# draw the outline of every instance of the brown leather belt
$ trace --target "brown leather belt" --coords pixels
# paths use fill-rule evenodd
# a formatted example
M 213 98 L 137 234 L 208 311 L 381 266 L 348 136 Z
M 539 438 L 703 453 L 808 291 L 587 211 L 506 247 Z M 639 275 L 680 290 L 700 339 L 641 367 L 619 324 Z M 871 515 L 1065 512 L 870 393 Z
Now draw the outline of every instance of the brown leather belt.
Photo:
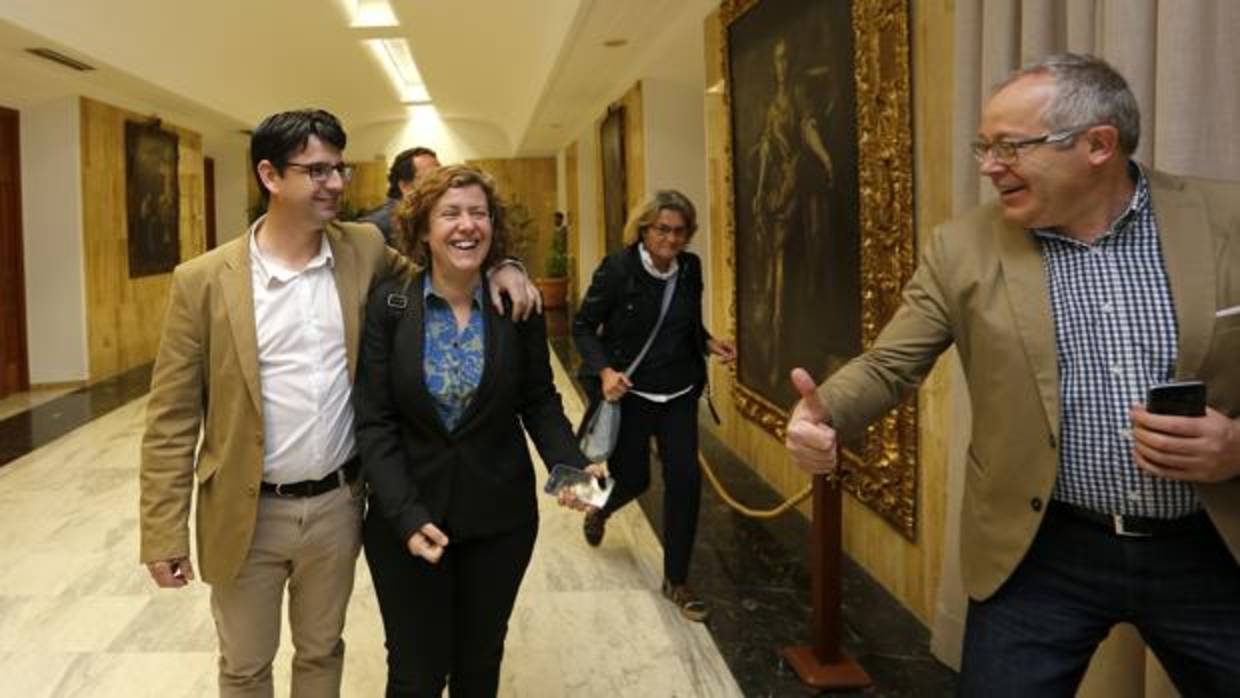
M 1060 518 L 1067 518 L 1093 525 L 1119 537 L 1135 537 L 1142 538 L 1179 535 L 1211 529 L 1212 525 L 1205 511 L 1201 510 L 1180 518 L 1168 519 L 1103 513 L 1057 500 L 1052 500 L 1047 507 L 1047 515 L 1055 515 Z
M 359 457 L 355 456 L 320 480 L 308 480 L 291 483 L 278 483 L 261 482 L 261 492 L 282 497 L 297 498 L 303 498 L 314 497 L 325 493 L 356 480 L 360 467 Z

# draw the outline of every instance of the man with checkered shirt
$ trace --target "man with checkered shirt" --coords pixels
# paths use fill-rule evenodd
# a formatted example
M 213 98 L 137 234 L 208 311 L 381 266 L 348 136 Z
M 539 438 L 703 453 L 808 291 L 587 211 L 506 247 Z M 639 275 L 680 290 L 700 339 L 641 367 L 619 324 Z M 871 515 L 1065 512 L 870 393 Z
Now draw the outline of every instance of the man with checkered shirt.
M 1137 104 L 1123 77 L 1099 58 L 1064 53 L 1011 74 L 987 100 L 973 151 L 999 199 L 935 229 L 899 308 L 872 348 L 819 386 L 801 369 L 792 378 L 802 396 L 789 421 L 786 447 L 807 472 L 830 472 L 837 466 L 836 438 L 857 434 L 915 389 L 949 345 L 957 346 L 968 381 L 973 415 L 961 523 L 962 575 L 969 598 L 960 686 L 962 696 L 1073 696 L 1096 647 L 1117 622 L 1134 623 L 1184 695 L 1232 695 L 1240 689 L 1240 292 L 1240 184 L 1171 176 L 1132 161 L 1140 133 Z M 1142 404 L 1151 385 L 1189 378 L 1206 383 L 1209 407 L 1204 417 L 1153 415 Z

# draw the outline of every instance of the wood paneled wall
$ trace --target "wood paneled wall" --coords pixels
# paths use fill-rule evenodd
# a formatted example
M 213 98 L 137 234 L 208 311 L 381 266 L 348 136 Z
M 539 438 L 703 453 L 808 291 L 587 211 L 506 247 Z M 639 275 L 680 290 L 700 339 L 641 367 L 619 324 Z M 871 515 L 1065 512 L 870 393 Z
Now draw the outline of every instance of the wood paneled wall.
M 495 179 L 499 194 L 506 202 L 523 204 L 527 208 L 534 221 L 535 235 L 524 254 L 524 261 L 530 276 L 535 277 L 544 276 L 554 226 L 553 215 L 556 209 L 557 191 L 556 158 L 513 158 L 509 159 L 485 159 L 467 160 L 468 164 L 488 172 Z
M 573 141 L 566 150 L 565 159 L 565 173 L 566 213 L 568 229 L 569 279 L 568 297 L 573 303 L 579 296 L 579 277 L 575 260 L 580 259 L 580 234 L 581 236 L 579 193 L 579 159 L 577 142 Z
M 81 121 L 83 233 L 89 364 L 89 380 L 97 380 L 152 361 L 156 353 L 172 274 L 150 276 L 133 279 L 129 278 L 125 176 L 125 121 L 149 121 L 150 116 L 127 111 L 98 101 L 81 98 Z M 182 262 L 200 254 L 205 250 L 205 220 L 202 137 L 197 133 L 165 123 L 163 129 L 177 134 L 180 223 L 179 240 Z
M 645 201 L 647 195 L 645 181 L 645 130 L 642 85 L 639 80 L 616 102 L 624 108 L 624 148 L 626 187 L 626 222 L 630 212 Z M 596 139 L 597 151 L 595 160 L 597 169 L 596 177 L 597 227 L 599 238 L 598 249 L 606 253 L 606 225 L 604 220 L 603 163 L 601 139 Z M 605 113 L 595 121 L 594 130 L 598 134 Z
M 919 533 L 917 541 L 910 543 L 876 515 L 849 496 L 845 497 L 844 542 L 846 551 L 927 625 L 933 614 L 942 560 L 948 451 L 945 436 L 952 418 L 944 362 L 937 368 L 920 392 L 920 459 L 918 513 Z M 914 0 L 914 83 L 915 157 L 917 162 L 916 229 L 923 232 L 950 216 L 951 168 L 951 79 L 953 23 L 951 7 L 933 0 Z M 722 226 L 727 219 L 724 209 L 730 176 L 725 147 L 729 137 L 722 95 L 706 94 L 711 218 L 713 289 L 711 296 L 713 317 L 720 319 L 716 332 L 724 332 L 734 296 L 734 273 L 728 263 L 733 251 L 726 249 Z M 753 465 L 761 477 L 784 496 L 791 496 L 808 482 L 807 476 L 792 464 L 780 442 L 736 412 L 729 388 L 733 377 L 716 362 L 711 362 L 711 377 L 724 423 L 717 433 L 743 460 Z M 719 12 L 714 12 L 705 20 L 706 85 L 716 84 L 723 76 Z M 802 515 L 809 516 L 808 503 L 800 508 Z
M 354 168 L 353 178 L 346 187 L 343 194 L 344 200 L 352 210 L 360 215 L 378 207 L 386 201 L 388 185 L 387 176 L 389 164 L 379 160 L 370 160 L 350 163 Z

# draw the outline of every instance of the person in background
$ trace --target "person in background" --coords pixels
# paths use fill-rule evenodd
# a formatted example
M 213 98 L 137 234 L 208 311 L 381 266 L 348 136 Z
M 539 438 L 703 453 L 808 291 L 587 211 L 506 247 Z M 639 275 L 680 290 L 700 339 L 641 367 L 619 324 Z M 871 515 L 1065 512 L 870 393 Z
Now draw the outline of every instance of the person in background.
M 393 215 L 402 198 L 412 190 L 418 178 L 441 166 L 436 153 L 432 149 L 419 146 L 402 151 L 394 158 L 389 170 L 388 177 L 389 186 L 386 201 L 379 207 L 363 216 L 359 221 L 373 224 L 379 227 L 385 240 L 389 245 L 393 244 L 393 228 L 392 223 Z
M 591 398 L 591 412 L 602 400 L 621 401 L 621 420 L 617 446 L 607 465 L 616 482 L 610 499 L 603 509 L 586 514 L 583 533 L 590 546 L 600 545 L 608 517 L 647 489 L 650 479 L 650 438 L 655 437 L 663 467 L 664 492 L 664 595 L 677 605 L 685 619 L 702 622 L 710 615 L 707 605 L 686 584 L 696 532 L 702 482 L 698 461 L 697 402 L 707 383 L 705 355 L 713 354 L 730 363 L 736 357 L 733 344 L 713 338 L 702 324 L 703 279 L 699 257 L 685 249 L 696 231 L 696 209 L 686 196 L 675 190 L 661 190 L 631 216 L 626 228 L 627 246 L 607 256 L 596 271 L 573 324 L 573 340 L 583 360 L 580 376 Z M 656 326 L 666 285 L 674 279 L 676 286 L 665 318 L 647 352 L 632 376 L 624 373 Z

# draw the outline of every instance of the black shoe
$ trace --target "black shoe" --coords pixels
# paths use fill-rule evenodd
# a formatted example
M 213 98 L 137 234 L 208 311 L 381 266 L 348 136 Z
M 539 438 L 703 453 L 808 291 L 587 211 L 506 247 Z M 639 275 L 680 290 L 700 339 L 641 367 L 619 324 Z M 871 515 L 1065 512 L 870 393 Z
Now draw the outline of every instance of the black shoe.
M 601 510 L 594 510 L 589 512 L 584 516 L 583 523 L 583 531 L 585 539 L 589 545 L 596 547 L 600 544 L 604 536 L 607 517 Z

